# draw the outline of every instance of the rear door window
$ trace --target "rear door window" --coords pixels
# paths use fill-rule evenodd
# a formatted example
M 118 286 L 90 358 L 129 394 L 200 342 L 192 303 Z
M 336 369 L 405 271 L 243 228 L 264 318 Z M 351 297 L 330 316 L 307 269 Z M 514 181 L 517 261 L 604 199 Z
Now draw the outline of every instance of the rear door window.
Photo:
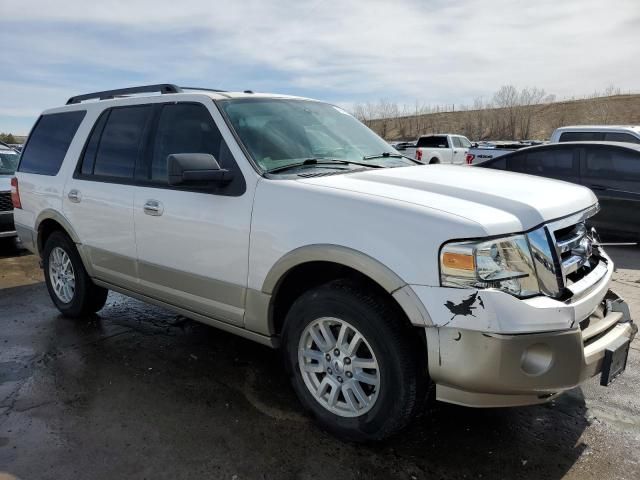
M 618 148 L 588 148 L 586 152 L 586 167 L 585 176 L 592 178 L 597 178 L 621 181 L 640 181 L 640 152 Z
M 119 107 L 111 109 L 106 120 L 96 151 L 92 175 L 116 179 L 134 179 L 135 166 L 143 151 L 148 123 L 151 117 L 152 108 L 149 104 L 144 106 Z M 92 147 L 91 142 L 87 145 L 87 151 Z
M 42 115 L 35 126 L 22 153 L 19 168 L 21 172 L 55 176 L 60 168 L 75 134 L 87 111 L 83 110 Z
M 605 141 L 620 142 L 634 143 L 638 144 L 640 143 L 640 139 L 628 133 L 608 132 L 610 133 L 605 133 L 604 139 Z
M 561 142 L 584 141 L 600 141 L 604 139 L 604 133 L 600 132 L 564 132 L 560 135 L 559 140 Z
M 418 141 L 417 148 L 448 148 L 448 142 L 446 136 L 429 136 L 427 137 L 421 137 Z

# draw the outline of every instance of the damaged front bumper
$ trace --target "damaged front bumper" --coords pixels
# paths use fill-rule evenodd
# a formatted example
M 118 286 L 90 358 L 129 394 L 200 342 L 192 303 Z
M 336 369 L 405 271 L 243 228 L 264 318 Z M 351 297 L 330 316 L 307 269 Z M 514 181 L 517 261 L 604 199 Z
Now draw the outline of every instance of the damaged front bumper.
M 638 329 L 631 319 L 626 303 L 609 290 L 592 313 L 570 329 L 552 332 L 505 334 L 472 330 L 447 325 L 426 329 L 429 348 L 429 373 L 436 386 L 436 395 L 438 399 L 446 402 L 475 407 L 493 407 L 527 405 L 545 402 L 557 394 L 572 388 L 589 378 L 601 373 L 604 385 L 624 369 L 629 346 Z

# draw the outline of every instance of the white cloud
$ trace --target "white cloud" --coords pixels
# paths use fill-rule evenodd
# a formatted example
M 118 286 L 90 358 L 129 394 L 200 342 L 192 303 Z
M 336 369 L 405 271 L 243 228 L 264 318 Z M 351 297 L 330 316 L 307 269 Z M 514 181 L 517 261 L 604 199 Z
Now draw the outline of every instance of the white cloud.
M 10 8 L 14 1 L 0 0 L 0 12 L 12 12 L 2 20 L 16 26 L 27 25 L 20 33 L 2 37 L 4 49 L 16 53 L 12 66 L 30 75 L 30 88 L 33 92 L 49 84 L 71 96 L 79 88 L 89 89 L 132 84 L 132 80 L 178 81 L 216 86 L 222 80 L 240 88 L 259 86 L 284 92 L 293 89 L 329 99 L 377 99 L 382 97 L 411 102 L 415 99 L 436 103 L 465 103 L 480 95 L 489 95 L 502 84 L 539 86 L 560 96 L 584 95 L 613 83 L 624 90 L 635 89 L 640 76 L 638 31 L 640 16 L 637 0 L 549 0 L 423 1 L 419 0 L 213 1 L 189 1 L 175 2 L 102 0 L 98 1 L 23 2 L 18 9 Z M 27 110 L 53 105 L 63 100 L 42 93 L 35 103 L 28 94 L 20 98 Z M 72 66 L 68 76 L 60 72 L 59 65 Z M 8 93 L 0 93 L 0 106 L 6 102 Z

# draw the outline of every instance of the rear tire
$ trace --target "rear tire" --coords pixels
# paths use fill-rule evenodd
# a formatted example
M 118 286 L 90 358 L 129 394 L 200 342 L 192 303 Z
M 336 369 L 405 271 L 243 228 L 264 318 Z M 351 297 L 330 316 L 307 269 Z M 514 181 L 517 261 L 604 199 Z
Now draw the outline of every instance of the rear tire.
M 432 158 L 429 162 L 430 166 L 432 164 L 438 164 L 441 162 L 436 158 Z
M 421 413 L 427 400 L 428 379 L 426 361 L 427 353 L 417 331 L 410 326 L 389 300 L 355 282 L 347 280 L 335 280 L 302 294 L 293 304 L 286 317 L 283 334 L 283 351 L 286 367 L 295 391 L 303 405 L 323 428 L 342 438 L 357 441 L 381 440 L 405 428 L 417 414 Z M 362 340 L 356 340 L 356 335 L 361 335 Z
M 79 254 L 74 244 L 68 236 L 60 231 L 55 231 L 48 238 L 44 246 L 43 255 L 44 276 L 49 294 L 54 304 L 64 316 L 72 318 L 82 317 L 96 312 L 103 308 L 106 302 L 108 290 L 94 284 L 85 269 Z

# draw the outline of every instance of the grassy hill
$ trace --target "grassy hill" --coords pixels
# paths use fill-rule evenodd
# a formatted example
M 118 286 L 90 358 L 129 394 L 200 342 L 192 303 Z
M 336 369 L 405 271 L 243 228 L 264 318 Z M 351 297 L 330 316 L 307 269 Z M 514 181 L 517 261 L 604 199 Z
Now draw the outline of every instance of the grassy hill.
M 554 129 L 560 126 L 582 124 L 615 124 L 640 125 L 640 94 L 629 94 L 549 103 L 529 106 L 513 107 L 516 109 L 502 108 L 425 114 L 416 116 L 404 116 L 371 120 L 366 122 L 373 130 L 388 140 L 397 140 L 414 139 L 421 135 L 433 133 L 456 133 L 463 134 L 473 140 L 491 139 L 498 140 L 520 139 L 518 133 L 514 135 L 505 134 L 501 124 L 511 118 L 514 124 L 529 121 L 528 129 L 515 128 L 516 133 L 521 130 L 529 132 L 528 139 L 548 139 Z

